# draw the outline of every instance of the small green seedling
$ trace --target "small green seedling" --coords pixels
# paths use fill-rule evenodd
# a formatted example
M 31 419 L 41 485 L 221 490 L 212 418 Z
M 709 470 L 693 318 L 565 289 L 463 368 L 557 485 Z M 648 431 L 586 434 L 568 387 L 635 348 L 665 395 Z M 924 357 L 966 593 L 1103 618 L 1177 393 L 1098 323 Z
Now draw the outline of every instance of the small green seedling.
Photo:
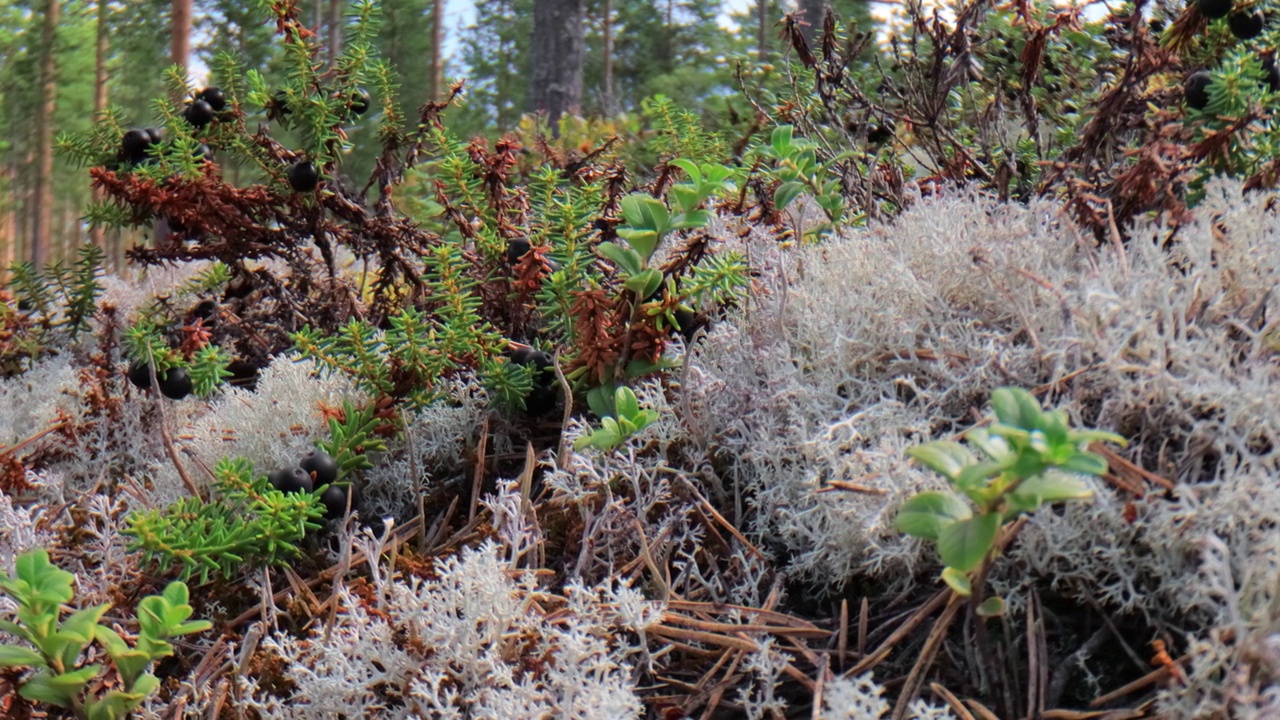
M 1080 475 L 1104 475 L 1109 468 L 1104 458 L 1083 448 L 1093 440 L 1125 445 L 1125 439 L 1111 432 L 1070 428 L 1065 410 L 1046 412 L 1029 392 L 1016 388 L 996 389 L 991 398 L 996 420 L 987 429 L 975 428 L 965 434 L 968 446 L 953 441 L 935 441 L 912 448 L 906 453 L 920 463 L 946 477 L 955 492 L 922 492 L 903 503 L 894 525 L 900 531 L 935 543 L 945 567 L 941 578 L 956 592 L 967 597 L 972 593 L 971 575 L 993 556 L 1001 526 L 1023 513 L 1029 513 L 1056 501 L 1086 499 L 1092 494 Z M 997 615 L 1002 603 L 993 597 L 985 610 Z M 969 446 L 977 448 L 982 457 L 976 456 Z
M 641 409 L 633 391 L 624 385 L 615 389 L 614 402 L 615 415 L 602 417 L 602 427 L 578 438 L 574 444 L 575 449 L 579 450 L 589 447 L 607 451 L 622 445 L 627 439 L 645 429 L 659 418 L 658 412 L 651 409 Z
M 201 632 L 212 627 L 208 621 L 188 621 L 194 610 L 188 603 L 188 590 L 184 582 L 171 582 L 162 594 L 143 598 L 138 607 L 139 634 L 133 647 L 116 632 L 99 622 L 111 605 L 107 604 L 81 609 L 60 622 L 61 606 L 72 601 L 74 575 L 53 565 L 44 549 L 27 552 L 16 559 L 16 577 L 0 577 L 0 588 L 18 604 L 16 621 L 0 621 L 0 629 L 31 644 L 35 650 L 19 645 L 0 645 L 0 667 L 30 667 L 36 670 L 19 687 L 19 694 L 28 700 L 47 703 L 71 710 L 77 718 L 92 720 L 115 720 L 124 718 L 160 686 L 160 679 L 146 670 L 151 663 L 174 653 L 168 638 Z M 86 696 L 86 687 L 105 672 L 102 664 L 81 665 L 81 656 L 96 639 L 113 663 L 123 689 L 111 690 L 99 696 Z

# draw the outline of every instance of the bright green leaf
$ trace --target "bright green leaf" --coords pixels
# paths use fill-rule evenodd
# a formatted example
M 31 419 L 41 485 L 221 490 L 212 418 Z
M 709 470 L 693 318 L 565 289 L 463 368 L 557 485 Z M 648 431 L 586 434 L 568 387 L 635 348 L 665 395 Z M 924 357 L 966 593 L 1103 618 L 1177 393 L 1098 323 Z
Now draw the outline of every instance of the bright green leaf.
M 944 565 L 965 572 L 975 569 L 994 546 L 996 536 L 1001 524 L 1000 513 L 988 513 L 983 515 L 957 521 L 947 525 L 940 530 L 938 538 L 938 550 Z
M 904 502 L 895 520 L 895 527 L 900 531 L 916 537 L 937 541 L 942 530 L 953 523 L 971 518 L 973 513 L 964 500 L 954 494 L 942 492 L 922 492 Z
M 911 458 L 949 479 L 954 480 L 965 467 L 976 463 L 976 459 L 968 449 L 959 443 L 951 441 L 935 441 L 909 448 L 905 453 Z

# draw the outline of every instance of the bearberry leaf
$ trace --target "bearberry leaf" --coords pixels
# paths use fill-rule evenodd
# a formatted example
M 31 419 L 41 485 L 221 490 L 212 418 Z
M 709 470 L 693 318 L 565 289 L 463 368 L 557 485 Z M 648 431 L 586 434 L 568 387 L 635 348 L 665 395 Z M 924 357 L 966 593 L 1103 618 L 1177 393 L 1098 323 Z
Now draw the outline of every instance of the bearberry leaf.
M 900 531 L 916 537 L 938 542 L 942 529 L 952 524 L 972 517 L 972 511 L 963 499 L 951 493 L 941 492 L 923 492 L 907 500 L 900 509 L 895 522 L 895 527 Z
M 951 523 L 940 529 L 938 536 L 938 550 L 944 564 L 963 572 L 967 572 L 976 568 L 992 548 L 1001 523 L 1000 513 L 987 513 L 983 515 Z
M 966 574 L 951 567 L 946 567 L 941 574 L 941 579 L 958 595 L 965 597 L 969 597 L 972 593 L 971 581 Z
M 1006 610 L 1006 604 L 1003 598 L 998 596 L 992 596 L 983 601 L 975 610 L 976 614 L 981 617 L 988 618 L 1002 617 Z
M 936 441 L 910 448 L 905 452 L 911 458 L 949 479 L 954 481 L 959 474 L 964 468 L 977 462 L 972 452 L 959 443 L 951 441 Z
M 998 389 L 992 393 L 991 404 L 1000 423 L 1028 431 L 1039 428 L 1042 411 L 1040 404 L 1030 392 L 1020 388 L 1007 387 Z

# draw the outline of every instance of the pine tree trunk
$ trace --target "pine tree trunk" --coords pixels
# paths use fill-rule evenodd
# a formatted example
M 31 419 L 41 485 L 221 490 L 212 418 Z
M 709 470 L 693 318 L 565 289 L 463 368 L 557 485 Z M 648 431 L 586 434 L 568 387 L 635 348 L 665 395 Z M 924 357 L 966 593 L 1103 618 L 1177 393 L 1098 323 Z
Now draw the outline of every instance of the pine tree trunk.
M 37 107 L 35 122 L 36 144 L 36 176 L 33 201 L 31 261 L 38 269 L 50 260 L 53 200 L 52 184 L 53 162 L 53 123 L 56 107 L 57 88 L 55 42 L 60 10 L 59 0 L 47 0 L 41 36 L 43 53 L 40 65 L 40 84 L 42 97 Z
M 603 11 L 603 94 L 602 103 L 605 117 L 613 117 L 617 112 L 615 104 L 613 81 L 613 38 L 612 15 L 612 0 L 604 0 Z
M 580 109 L 583 85 L 584 39 L 584 0 L 534 0 L 534 17 L 531 62 L 530 111 L 547 114 L 554 135 L 558 137 L 558 120 L 564 113 L 577 113 Z
M 444 14 L 444 0 L 433 0 L 432 13 L 432 37 L 429 90 L 428 101 L 435 101 L 440 98 L 443 90 L 443 62 L 442 57 Z
M 337 59 L 341 52 L 343 20 L 343 0 L 330 0 L 328 21 L 329 25 L 329 36 L 328 59 L 330 67 L 336 65 Z
M 171 60 L 173 64 L 187 68 L 189 59 L 189 45 L 192 26 L 192 0 L 173 0 L 171 12 Z
M 758 0 L 758 6 L 757 10 L 758 14 L 758 58 L 762 63 L 765 59 L 768 51 L 768 0 Z
M 109 7 L 107 0 L 97 0 L 94 101 L 94 120 L 98 119 L 106 106 L 107 92 L 106 57 L 108 48 L 107 23 Z M 109 247 L 105 241 L 105 228 L 94 225 L 90 231 L 91 242 L 106 251 L 106 261 L 109 267 L 115 267 L 115 248 Z M 92 197 L 95 202 L 102 199 L 102 191 L 94 187 Z M 118 239 L 118 233 L 113 235 Z

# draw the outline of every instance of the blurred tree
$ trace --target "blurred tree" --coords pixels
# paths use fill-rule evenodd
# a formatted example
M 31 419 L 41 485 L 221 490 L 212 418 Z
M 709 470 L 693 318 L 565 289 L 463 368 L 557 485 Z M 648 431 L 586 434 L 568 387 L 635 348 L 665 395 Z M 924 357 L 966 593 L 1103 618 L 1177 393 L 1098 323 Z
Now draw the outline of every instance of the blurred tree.
M 53 126 L 57 97 L 57 72 L 56 41 L 61 0 L 46 0 L 41 31 L 39 84 L 41 95 L 35 118 L 35 156 L 36 172 L 33 203 L 32 245 L 29 259 L 37 267 L 41 267 L 50 259 L 53 215 Z
M 532 112 L 545 113 L 555 135 L 557 122 L 562 113 L 577 114 L 581 109 L 583 86 L 584 40 L 584 0 L 534 0 L 529 101 L 528 108 Z
M 478 132 L 499 133 L 513 129 L 528 106 L 529 77 L 530 73 L 533 0 L 477 0 L 475 22 L 464 30 L 461 46 L 461 59 L 467 83 L 464 108 L 457 115 L 456 129 L 465 135 Z
M 171 63 L 186 68 L 188 64 L 190 39 L 192 27 L 192 0 L 173 0 L 171 6 Z

